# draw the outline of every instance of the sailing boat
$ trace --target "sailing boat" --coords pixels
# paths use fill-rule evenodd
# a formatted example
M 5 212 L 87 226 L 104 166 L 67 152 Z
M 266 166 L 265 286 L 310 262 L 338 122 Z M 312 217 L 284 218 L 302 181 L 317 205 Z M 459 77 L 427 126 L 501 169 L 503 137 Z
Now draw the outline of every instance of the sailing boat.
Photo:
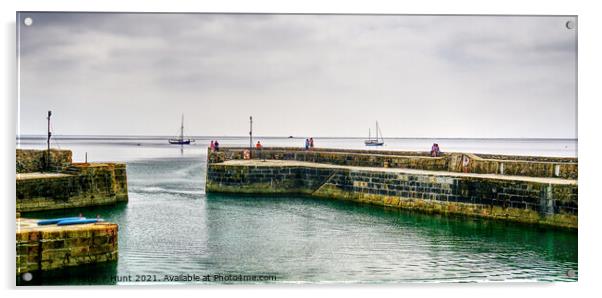
M 183 122 L 184 124 L 184 117 L 182 113 L 181 127 L 180 130 L 180 135 L 174 138 L 169 139 L 169 143 L 171 144 L 175 144 L 182 145 L 189 144 L 192 142 L 194 142 L 194 140 L 187 138 L 189 139 L 184 139 L 184 127 Z
M 364 142 L 366 146 L 381 146 L 384 144 L 384 140 L 382 137 L 382 133 L 380 130 L 378 123 L 378 121 L 376 121 L 376 138 L 371 138 L 371 132 L 369 128 L 369 135 L 368 139 Z M 379 136 L 379 132 L 380 134 L 380 139 Z

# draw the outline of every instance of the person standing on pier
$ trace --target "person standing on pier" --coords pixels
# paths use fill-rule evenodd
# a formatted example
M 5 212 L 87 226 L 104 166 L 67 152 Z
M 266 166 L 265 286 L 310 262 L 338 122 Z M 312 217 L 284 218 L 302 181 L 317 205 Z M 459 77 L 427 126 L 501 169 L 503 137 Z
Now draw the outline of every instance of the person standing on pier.
M 212 152 L 215 151 L 215 145 L 213 140 L 211 140 L 210 147 L 210 148 Z
M 440 156 L 440 149 L 437 143 L 434 143 L 432 146 L 431 151 L 431 155 L 432 157 L 436 157 Z
M 309 148 L 309 144 L 310 146 L 309 141 L 309 139 L 306 138 L 305 141 L 305 150 L 308 150 Z
M 219 151 L 219 142 L 216 140 L 215 139 L 214 146 L 214 151 Z
M 256 144 L 256 149 L 262 149 L 262 145 L 259 140 Z
M 314 141 L 312 136 L 309 140 L 309 146 L 312 150 L 314 147 Z

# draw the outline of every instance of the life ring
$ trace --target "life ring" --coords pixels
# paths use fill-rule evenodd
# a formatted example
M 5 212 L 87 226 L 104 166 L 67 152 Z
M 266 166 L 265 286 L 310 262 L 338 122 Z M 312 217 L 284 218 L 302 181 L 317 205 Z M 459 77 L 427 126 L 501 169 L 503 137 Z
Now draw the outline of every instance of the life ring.
M 250 150 L 244 150 L 243 153 L 243 159 L 247 160 L 251 159 L 251 157 Z

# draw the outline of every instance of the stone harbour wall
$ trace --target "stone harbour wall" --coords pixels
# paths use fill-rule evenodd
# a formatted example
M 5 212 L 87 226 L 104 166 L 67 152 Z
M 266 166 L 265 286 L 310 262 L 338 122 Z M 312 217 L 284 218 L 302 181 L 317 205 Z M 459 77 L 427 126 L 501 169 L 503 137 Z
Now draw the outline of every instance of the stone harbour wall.
M 311 195 L 328 198 L 339 198 L 378 205 L 431 212 L 468 215 L 571 228 L 577 228 L 578 209 L 577 204 L 577 184 L 552 184 L 527 181 L 507 180 L 477 177 L 459 177 L 437 176 L 415 174 L 340 170 Z
M 367 203 L 376 205 L 448 214 L 458 214 L 577 229 L 578 212 L 577 199 L 577 184 L 569 181 L 550 183 L 537 182 L 526 179 L 519 180 L 487 178 L 476 175 L 455 175 L 396 172 L 369 168 L 365 169 L 319 166 L 256 166 L 213 163 L 208 166 L 206 192 L 261 194 L 297 194 Z
M 16 211 L 24 212 L 71 208 L 112 204 L 128 201 L 126 166 L 121 163 L 104 163 L 102 164 L 73 164 L 66 173 L 32 175 L 28 174 L 18 175 L 16 182 Z
M 44 171 L 59 172 L 68 168 L 72 162 L 72 152 L 69 150 L 63 150 L 51 149 L 50 151 L 44 150 L 36 150 L 16 149 L 16 173 L 40 172 Z M 48 156 L 50 157 L 48 167 L 47 162 Z
M 457 158 L 455 163 L 450 163 L 450 168 L 457 172 L 492 174 L 499 174 L 513 176 L 548 177 L 555 177 L 569 179 L 578 179 L 578 163 L 575 161 L 564 161 L 570 159 L 563 159 L 561 158 L 556 161 L 542 161 L 502 159 L 485 159 L 478 155 L 470 154 L 462 154 L 468 158 L 468 163 L 465 167 L 462 162 L 462 158 Z M 451 160 L 454 160 L 452 155 Z
M 287 160 L 304 161 L 327 164 L 368 167 L 399 168 L 439 171 L 508 175 L 513 176 L 548 177 L 553 177 L 569 179 L 578 179 L 578 162 L 576 158 L 539 157 L 473 154 L 469 153 L 445 153 L 439 157 L 430 157 L 429 152 L 387 151 L 369 150 L 330 149 L 325 148 L 306 150 L 299 148 L 278 148 L 266 147 L 260 150 L 250 150 L 252 159 Z M 217 163 L 229 160 L 237 160 L 244 159 L 244 153 L 248 148 L 225 147 L 216 152 L 208 152 L 208 163 Z
M 304 150 L 296 148 L 266 148 L 259 150 L 252 150 L 252 159 L 290 160 L 303 161 L 339 165 L 358 166 L 424 169 L 447 170 L 447 162 L 445 157 L 430 157 L 426 152 L 397 152 L 398 155 L 394 155 L 392 151 L 369 153 L 373 151 L 362 152 L 359 150 L 338 150 L 334 151 L 325 149 L 320 149 Z M 222 162 L 228 160 L 236 160 L 244 159 L 244 154 L 245 148 L 223 148 L 216 152 L 209 152 L 208 157 L 209 163 Z
M 206 190 L 216 192 L 259 194 L 311 194 L 328 180 L 333 174 L 335 170 L 328 168 L 311 168 L 299 166 L 263 167 L 234 166 L 219 164 L 213 164 L 208 168 L 206 186 Z
M 86 264 L 91 264 L 104 262 L 117 261 L 118 255 L 118 225 L 113 223 L 101 223 L 61 227 L 53 226 L 37 227 L 34 220 L 28 219 L 17 219 L 16 246 L 16 273 L 21 274 L 26 272 L 45 271 Z

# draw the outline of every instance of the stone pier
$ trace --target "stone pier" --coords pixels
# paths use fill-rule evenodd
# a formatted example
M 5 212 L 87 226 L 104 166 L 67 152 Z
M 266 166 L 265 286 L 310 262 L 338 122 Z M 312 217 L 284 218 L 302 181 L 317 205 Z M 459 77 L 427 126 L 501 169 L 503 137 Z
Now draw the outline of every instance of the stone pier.
M 79 225 L 65 226 L 50 225 L 38 227 L 36 219 L 17 218 L 16 247 L 16 273 L 19 275 L 27 272 L 46 271 L 87 264 L 92 264 L 105 262 L 116 261 L 118 256 L 118 228 L 117 224 L 107 222 Z
M 16 162 L 16 212 L 24 212 L 82 207 L 112 204 L 128 201 L 126 167 L 125 163 L 73 163 L 71 157 L 72 153 L 68 150 L 50 150 L 50 161 L 46 160 L 48 155 L 46 150 L 25 150 L 17 149 Z
M 207 192 L 258 194 L 299 194 L 325 198 L 346 200 L 383 206 L 447 214 L 457 214 L 576 229 L 578 216 L 577 159 L 567 158 L 480 155 L 465 153 L 451 153 L 438 157 L 430 157 L 426 152 L 407 152 L 324 149 L 307 151 L 294 148 L 267 148 L 252 152 L 251 159 L 245 159 L 245 148 L 223 148 L 218 152 L 208 152 Z
M 106 222 L 66 226 L 49 225 L 40 227 L 35 219 L 19 218 L 23 212 L 27 212 L 114 204 L 128 201 L 126 165 L 122 163 L 73 163 L 71 150 L 26 150 L 16 149 L 16 211 L 17 215 L 16 230 L 16 275 L 32 272 L 57 272 L 54 270 L 77 266 L 117 261 L 118 252 L 118 224 Z

